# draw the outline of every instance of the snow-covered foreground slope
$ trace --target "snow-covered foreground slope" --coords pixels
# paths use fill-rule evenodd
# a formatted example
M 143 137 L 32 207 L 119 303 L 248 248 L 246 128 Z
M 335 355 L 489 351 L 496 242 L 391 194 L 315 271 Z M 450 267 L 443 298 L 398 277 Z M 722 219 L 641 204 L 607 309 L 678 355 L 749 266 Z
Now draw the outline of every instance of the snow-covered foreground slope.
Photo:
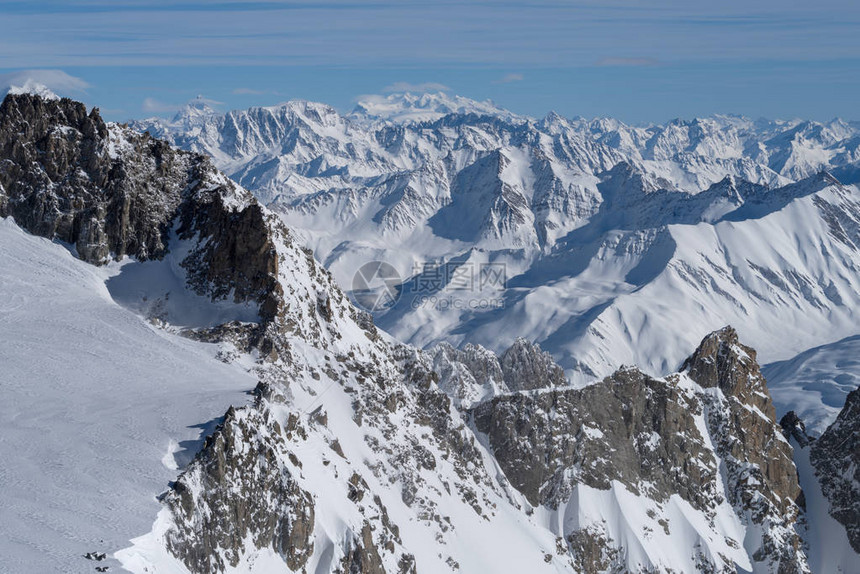
M 242 405 L 257 381 L 239 364 L 226 364 L 216 359 L 217 345 L 197 343 L 159 330 L 113 301 L 104 282 L 118 271 L 114 267 L 98 268 L 78 260 L 63 246 L 25 233 L 8 218 L 0 221 L 0 396 L 0 572 L 87 572 L 96 564 L 82 558 L 88 551 L 111 553 L 148 528 L 160 505 L 156 499 L 176 476 L 177 468 L 187 463 L 230 404 Z M 118 567 L 114 560 L 100 564 Z

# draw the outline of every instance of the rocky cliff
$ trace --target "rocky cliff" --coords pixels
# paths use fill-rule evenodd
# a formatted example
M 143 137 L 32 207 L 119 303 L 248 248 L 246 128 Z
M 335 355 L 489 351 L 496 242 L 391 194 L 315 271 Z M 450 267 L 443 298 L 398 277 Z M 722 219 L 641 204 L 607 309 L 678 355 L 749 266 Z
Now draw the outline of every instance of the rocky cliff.
M 277 272 L 276 252 L 264 220 L 264 213 L 252 196 L 219 173 L 204 156 L 176 150 L 166 143 L 119 125 L 106 125 L 95 107 L 88 113 L 83 104 L 66 99 L 46 99 L 32 94 L 7 95 L 0 107 L 0 217 L 12 216 L 19 225 L 34 234 L 68 243 L 82 260 L 97 264 L 128 256 L 139 260 L 160 259 L 168 252 L 171 240 L 190 241 L 181 264 L 188 272 L 188 284 L 195 292 L 219 299 L 258 302 L 264 315 L 274 313 L 275 276 Z
M 644 501 L 666 505 L 676 496 L 712 521 L 728 510 L 748 528 L 744 538 L 732 539 L 723 532 L 728 552 L 706 545 L 689 566 L 705 571 L 734 572 L 739 564 L 730 549 L 743 547 L 749 552 L 754 572 L 805 572 L 806 564 L 800 541 L 793 528 L 800 512 L 796 500 L 801 493 L 790 447 L 775 420 L 773 407 L 752 349 L 739 344 L 734 329 L 726 328 L 707 337 L 686 363 L 681 373 L 657 380 L 634 368 L 625 368 L 597 384 L 585 388 L 512 394 L 486 402 L 473 409 L 476 428 L 486 435 L 490 447 L 508 479 L 533 505 L 557 509 L 574 504 L 583 486 L 605 492 L 617 484 Z M 587 572 L 637 570 L 626 549 L 622 533 L 599 523 L 579 524 L 574 529 L 565 524 L 564 534 L 579 567 Z M 664 513 L 655 511 L 647 528 L 673 530 Z M 662 568 L 659 552 L 653 552 L 651 568 Z

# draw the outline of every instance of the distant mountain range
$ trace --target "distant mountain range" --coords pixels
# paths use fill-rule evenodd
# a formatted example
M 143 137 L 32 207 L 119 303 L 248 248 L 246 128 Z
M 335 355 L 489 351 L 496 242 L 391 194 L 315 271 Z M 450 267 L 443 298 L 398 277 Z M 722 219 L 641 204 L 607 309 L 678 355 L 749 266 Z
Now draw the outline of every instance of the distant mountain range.
M 625 363 L 640 365 L 652 374 L 670 373 L 703 335 L 729 321 L 759 350 L 764 361 L 786 360 L 807 349 L 857 334 L 860 285 L 860 194 L 852 184 L 860 180 L 860 125 L 854 122 L 773 121 L 721 116 L 640 127 L 609 119 L 568 119 L 552 113 L 540 120 L 518 115 L 491 104 L 441 94 L 372 97 L 344 115 L 327 105 L 301 101 L 221 114 L 197 100 L 169 121 L 154 119 L 131 124 L 184 148 L 208 154 L 224 172 L 251 191 L 293 227 L 347 290 L 358 267 L 372 259 L 390 262 L 405 280 L 398 305 L 376 312 L 378 324 L 399 338 L 424 348 L 442 341 L 480 343 L 501 353 L 519 335 L 537 342 L 554 355 L 574 383 L 590 383 Z M 504 265 L 505 289 L 486 291 L 448 283 L 417 293 L 415 286 L 436 284 L 441 273 L 476 273 L 490 265 Z

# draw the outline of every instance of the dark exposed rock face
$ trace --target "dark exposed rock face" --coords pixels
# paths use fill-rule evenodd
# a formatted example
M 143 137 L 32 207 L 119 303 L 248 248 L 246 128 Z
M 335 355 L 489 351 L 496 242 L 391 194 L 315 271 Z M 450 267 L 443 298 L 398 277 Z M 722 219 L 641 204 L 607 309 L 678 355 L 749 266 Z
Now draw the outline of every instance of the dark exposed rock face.
M 467 408 L 500 393 L 563 386 L 566 382 L 563 369 L 554 362 L 549 354 L 542 351 L 538 345 L 519 337 L 513 345 L 499 357 L 489 350 L 479 345 L 466 344 L 460 350 L 446 343 L 439 344 L 433 351 L 433 367 L 440 377 L 439 386 L 453 398 L 458 406 Z
M 297 429 L 283 428 L 274 420 L 270 420 L 266 408 L 238 409 L 231 408 L 216 431 L 206 439 L 205 445 L 187 472 L 182 475 L 165 497 L 165 503 L 175 517 L 174 527 L 166 533 L 169 550 L 184 562 L 193 573 L 222 572 L 227 565 L 236 566 L 246 550 L 246 540 L 250 539 L 257 548 L 272 547 L 292 570 L 300 570 L 313 553 L 314 507 L 312 496 L 300 488 L 283 461 L 288 459 L 286 438 Z
M 693 380 L 703 388 L 718 388 L 727 396 L 735 397 L 743 403 L 757 408 L 771 418 L 775 418 L 775 411 L 768 392 L 765 380 L 756 361 L 756 351 L 739 343 L 736 331 L 730 327 L 726 327 L 707 336 L 693 354 L 683 364 L 681 370 L 686 371 Z
M 811 440 L 807 433 L 804 422 L 800 419 L 794 411 L 788 411 L 780 420 L 780 424 L 786 439 L 794 439 L 800 447 L 804 447 L 808 446 Z
M 567 389 L 502 396 L 478 406 L 472 411 L 477 429 L 487 435 L 492 450 L 508 479 L 533 505 L 543 504 L 555 509 L 567 501 L 578 484 L 604 490 L 614 481 L 653 500 L 664 501 L 676 494 L 709 516 L 723 500 L 729 501 L 740 518 L 762 528 L 760 539 L 746 542 L 758 548 L 752 560 L 768 564 L 777 572 L 803 572 L 807 568 L 793 526 L 799 511 L 795 501 L 801 493 L 790 447 L 774 418 L 774 409 L 752 350 L 739 344 L 734 329 L 727 328 L 708 336 L 685 364 L 686 373 L 656 380 L 632 368 L 622 369 L 600 383 L 579 390 Z M 587 571 L 598 571 L 613 564 L 611 545 L 600 532 L 578 531 L 566 534 L 574 556 L 581 562 L 585 553 L 597 558 L 579 565 Z M 734 564 L 704 560 L 711 571 L 734 571 Z
M 835 421 L 811 446 L 810 457 L 824 495 L 830 503 L 830 514 L 845 527 L 851 547 L 860 554 L 860 388 L 849 393 L 845 405 Z
M 232 209 L 226 205 L 220 192 L 216 189 L 197 194 L 194 200 L 183 204 L 178 220 L 177 235 L 182 239 L 207 238 L 184 259 L 182 266 L 186 269 L 188 283 L 196 292 L 209 295 L 213 300 L 231 297 L 237 301 L 257 301 L 261 303 L 260 312 L 263 319 L 270 319 L 276 314 L 281 291 L 277 281 L 278 273 L 278 256 L 262 208 L 252 200 L 241 210 Z
M 651 483 L 644 494 L 659 500 L 677 492 L 700 509 L 716 494 L 709 485 L 717 471 L 716 462 L 699 437 L 693 415 L 701 410 L 699 405 L 678 388 L 647 376 L 635 368 L 619 371 L 599 384 L 579 390 L 568 389 L 534 394 L 517 394 L 503 397 L 481 405 L 474 412 L 476 427 L 490 437 L 495 455 L 512 484 L 525 495 L 533 505 L 545 504 L 554 508 L 566 500 L 574 483 L 580 482 L 604 490 L 616 479 L 638 493 L 643 483 Z M 571 468 L 574 476 L 571 483 L 561 478 Z M 676 468 L 677 472 L 666 472 L 667 467 Z
M 739 343 L 737 333 L 729 326 L 708 336 L 682 367 L 695 382 L 704 388 L 718 388 L 723 392 L 728 408 L 709 420 L 712 434 L 718 438 L 717 449 L 725 459 L 730 478 L 736 481 L 736 491 L 730 494 L 747 509 L 753 507 L 754 516 L 765 516 L 769 509 L 758 505 L 755 501 L 760 493 L 784 516 L 796 516 L 795 502 L 801 492 L 790 446 L 783 436 L 775 418 L 775 411 L 765 380 L 755 359 L 756 354 L 754 350 Z M 764 485 L 762 489 L 749 488 L 758 483 Z
M 144 137 L 139 138 L 130 154 L 141 158 L 138 162 L 124 161 L 111 155 L 111 133 L 95 108 L 88 114 L 84 104 L 65 99 L 57 101 L 25 94 L 7 96 L 0 107 L 0 151 L 2 158 L 0 177 L 5 196 L 0 208 L 2 216 L 13 215 L 17 223 L 32 233 L 74 244 L 83 260 L 95 263 L 102 263 L 110 256 L 130 255 L 142 258 L 157 257 L 166 251 L 167 223 L 180 201 L 180 193 L 189 182 L 190 156 L 172 151 L 166 143 Z
M 542 351 L 538 346 L 523 338 L 518 338 L 513 345 L 504 352 L 500 358 L 500 362 L 505 381 L 511 391 L 539 389 L 562 386 L 566 383 L 563 369 L 554 362 L 550 354 Z
M 355 537 L 352 544 L 353 548 L 344 558 L 343 563 L 343 572 L 350 574 L 386 574 L 378 551 L 373 542 L 372 531 L 370 525 L 365 523 L 359 536 Z
M 51 100 L 28 94 L 8 95 L 0 106 L 0 217 L 12 216 L 27 231 L 73 245 L 80 259 L 97 264 L 128 255 L 143 260 L 160 258 L 167 252 L 174 225 L 178 238 L 196 242 L 182 263 L 188 273 L 188 284 L 198 293 L 217 298 L 231 297 L 236 301 L 258 301 L 264 316 L 273 316 L 275 303 L 271 300 L 277 272 L 277 258 L 261 209 L 249 194 L 218 173 L 204 156 L 175 150 L 166 143 L 120 126 L 105 124 L 95 107 L 89 114 L 83 104 L 66 99 Z
M 693 355 L 686 360 L 682 368 L 697 384 L 706 389 L 719 388 L 724 398 L 717 399 L 711 394 L 704 395 L 703 400 L 710 414 L 708 424 L 714 445 L 725 466 L 728 499 L 739 512 L 748 513 L 753 523 L 765 524 L 769 521 L 781 521 L 788 526 L 793 525 L 799 514 L 798 502 L 803 499 L 791 448 L 775 418 L 775 410 L 758 364 L 754 350 L 739 343 L 736 331 L 729 326 L 708 336 Z M 765 531 L 762 536 L 762 545 L 753 558 L 756 562 L 771 561 L 778 565 L 778 572 L 801 572 L 806 562 L 798 559 L 800 540 L 792 530 L 781 538 Z

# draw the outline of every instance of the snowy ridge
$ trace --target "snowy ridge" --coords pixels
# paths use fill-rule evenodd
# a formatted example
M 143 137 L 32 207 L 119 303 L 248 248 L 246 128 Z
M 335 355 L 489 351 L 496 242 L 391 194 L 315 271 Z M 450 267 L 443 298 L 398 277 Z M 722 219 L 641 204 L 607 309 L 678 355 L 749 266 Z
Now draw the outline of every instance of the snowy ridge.
M 360 120 L 367 118 L 392 121 L 399 123 L 414 123 L 435 121 L 449 114 L 466 114 L 496 116 L 501 116 L 510 121 L 525 121 L 526 118 L 514 114 L 497 106 L 490 101 L 480 102 L 460 96 L 447 94 L 443 92 L 421 94 L 397 93 L 386 96 L 369 95 L 361 98 L 350 115 Z
M 859 353 L 860 337 L 853 336 L 842 340 L 805 351 L 790 359 L 765 365 L 763 371 L 768 380 L 778 412 L 794 410 L 803 421 L 811 435 L 818 436 L 834 421 L 844 405 L 848 394 L 860 386 L 860 365 L 856 362 Z

